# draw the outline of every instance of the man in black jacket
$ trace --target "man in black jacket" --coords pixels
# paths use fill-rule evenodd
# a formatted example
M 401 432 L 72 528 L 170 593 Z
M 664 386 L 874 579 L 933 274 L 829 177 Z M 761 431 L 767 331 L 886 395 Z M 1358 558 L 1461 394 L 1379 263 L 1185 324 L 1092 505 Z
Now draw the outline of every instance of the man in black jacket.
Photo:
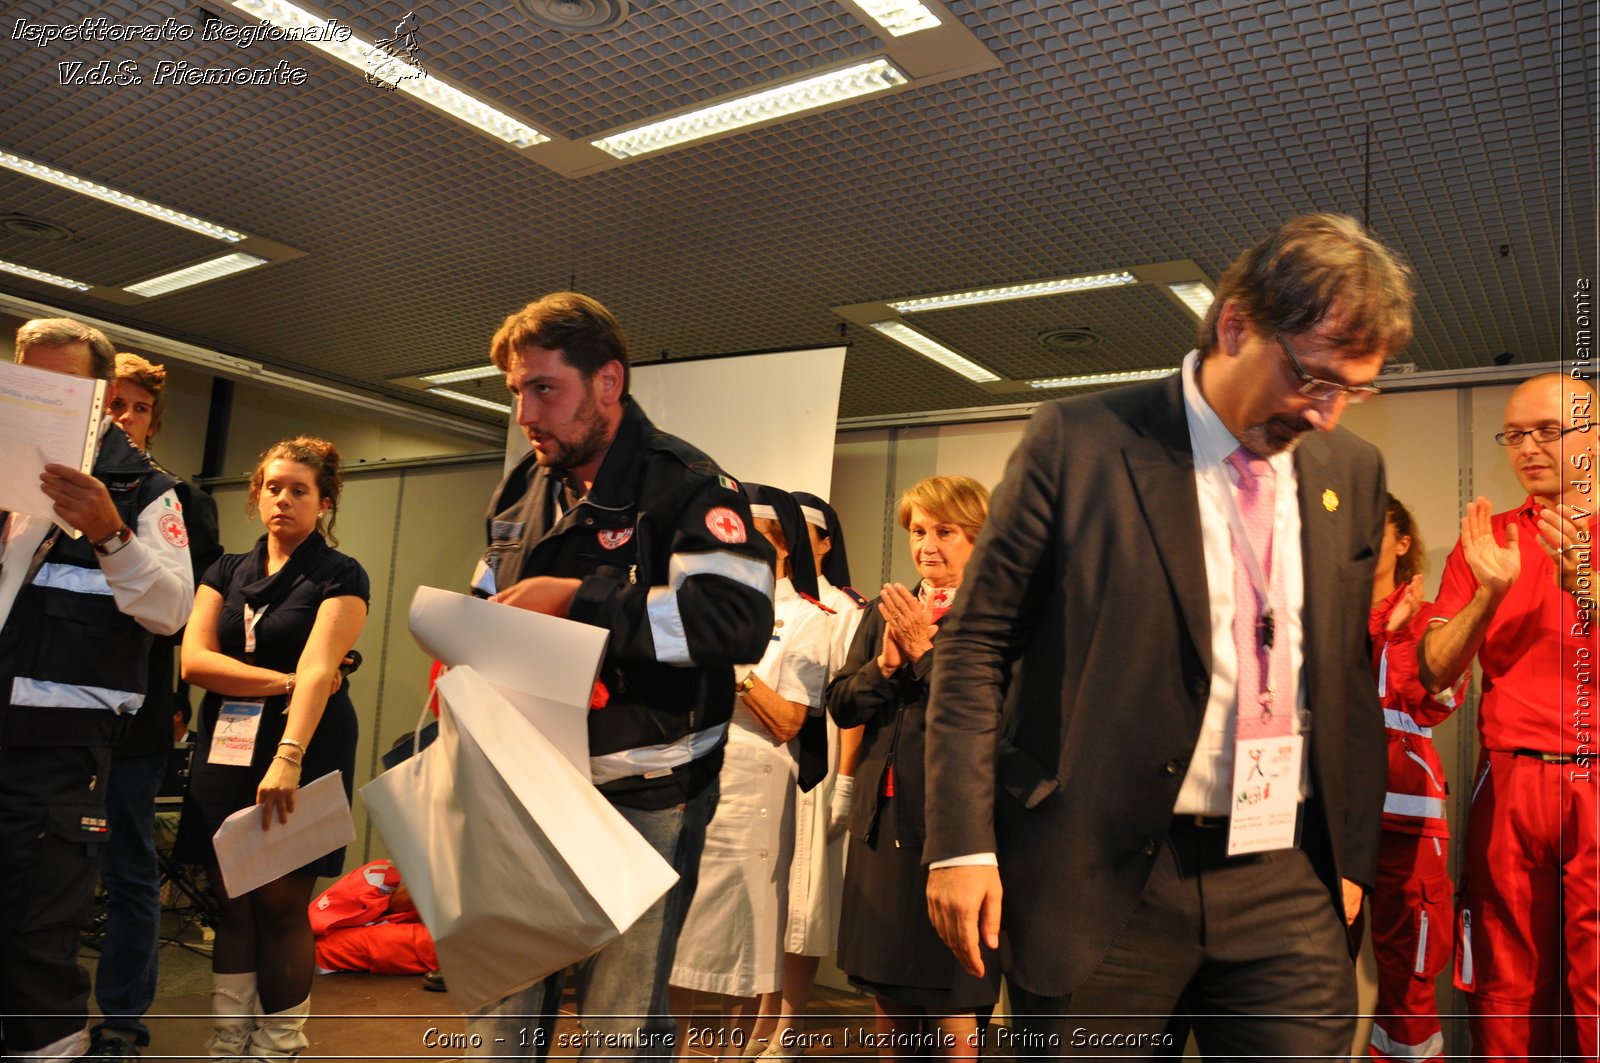
M 1013 1006 L 1033 1039 L 1021 1047 L 1053 1054 L 1143 1054 L 1169 1044 L 1168 1015 L 1189 1012 L 1206 1058 L 1345 1057 L 1354 1032 L 1355 982 L 1345 929 L 1373 881 L 1386 770 L 1383 732 L 1366 630 L 1372 575 L 1384 528 L 1385 479 L 1377 450 L 1336 426 L 1348 403 L 1369 397 L 1382 364 L 1410 340 L 1411 288 L 1408 271 L 1351 219 L 1319 214 L 1289 221 L 1234 262 L 1178 376 L 1042 406 L 1011 461 L 970 565 L 966 589 L 945 625 L 933 678 L 927 738 L 929 906 L 936 928 L 971 970 L 983 967 L 978 941 L 995 947 L 1005 926 Z M 1002 737 L 1000 702 L 1019 656 L 1017 709 Z
M 517 418 L 533 448 L 500 485 L 489 508 L 489 546 L 474 587 L 501 602 L 606 628 L 610 637 L 589 722 L 591 775 L 598 788 L 680 874 L 679 883 L 617 940 L 579 966 L 579 1010 L 585 1017 L 584 1055 L 661 1056 L 673 1054 L 673 1027 L 664 992 L 678 934 L 694 888 L 706 824 L 715 808 L 723 748 L 734 699 L 733 664 L 760 659 L 772 630 L 772 549 L 753 528 L 746 495 L 708 457 L 689 444 L 655 428 L 628 395 L 629 365 L 625 336 L 608 310 L 587 296 L 563 291 L 547 296 L 508 318 L 493 340 L 490 355 L 517 401 Z M 547 1005 L 542 984 L 502 1000 L 471 1022 L 487 1055 L 529 1044 L 519 1033 Z
M 170 476 L 155 469 L 120 429 L 104 420 L 91 476 L 65 465 L 47 465 L 40 482 L 58 521 L 13 512 L 0 523 L 0 1016 L 0 1054 L 72 1060 L 88 1047 L 85 1024 L 89 977 L 76 963 L 78 935 L 91 909 L 100 846 L 106 833 L 105 792 L 112 746 L 128 718 L 144 704 L 147 656 L 152 635 L 168 635 L 182 627 L 192 607 L 193 589 L 185 528 Z M 41 319 L 28 322 L 17 332 L 17 360 L 25 365 L 82 378 L 112 378 L 114 349 L 100 331 L 68 319 Z

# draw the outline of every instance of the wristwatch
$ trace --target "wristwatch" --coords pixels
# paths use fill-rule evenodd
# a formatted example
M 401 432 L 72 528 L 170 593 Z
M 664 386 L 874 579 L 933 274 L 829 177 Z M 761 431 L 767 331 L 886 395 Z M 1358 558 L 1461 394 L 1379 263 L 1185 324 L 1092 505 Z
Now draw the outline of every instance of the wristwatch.
M 92 546 L 96 553 L 102 556 L 111 556 L 125 547 L 132 537 L 131 529 L 124 524 L 110 534 L 99 540 L 92 542 Z
M 736 684 L 736 694 L 741 696 L 747 694 L 753 689 L 756 682 L 755 674 L 753 671 L 746 674 L 745 678 Z

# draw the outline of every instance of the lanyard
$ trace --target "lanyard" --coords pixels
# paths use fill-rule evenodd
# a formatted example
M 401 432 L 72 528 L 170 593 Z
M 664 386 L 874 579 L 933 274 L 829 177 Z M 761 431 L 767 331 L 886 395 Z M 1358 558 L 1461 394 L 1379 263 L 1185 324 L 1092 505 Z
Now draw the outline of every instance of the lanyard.
M 249 603 L 245 603 L 243 612 L 244 622 L 244 652 L 248 655 L 254 655 L 256 646 L 256 627 L 262 617 L 266 614 L 271 605 L 263 606 L 258 612 Z
M 1230 489 L 1226 491 L 1227 504 L 1224 508 L 1232 537 L 1246 563 L 1246 570 L 1257 598 L 1258 608 L 1257 636 L 1260 647 L 1270 652 L 1275 642 L 1275 619 L 1271 604 L 1268 580 L 1244 527 L 1235 492 L 1230 483 Z M 1275 475 L 1272 502 L 1272 521 L 1275 534 L 1278 521 L 1278 493 L 1281 487 Z M 1281 572 L 1281 550 L 1274 550 L 1272 558 L 1273 573 L 1275 577 Z

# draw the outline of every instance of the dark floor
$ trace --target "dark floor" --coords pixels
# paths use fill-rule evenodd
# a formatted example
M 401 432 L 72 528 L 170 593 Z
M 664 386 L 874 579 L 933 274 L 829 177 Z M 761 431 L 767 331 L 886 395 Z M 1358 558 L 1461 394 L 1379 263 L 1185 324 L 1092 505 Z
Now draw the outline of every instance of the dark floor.
M 311 1044 L 305 1060 L 428 1060 L 442 1063 L 463 1058 L 464 1021 L 447 994 L 424 991 L 419 977 L 341 973 L 317 976 L 312 986 L 312 1016 L 306 1028 Z M 187 1060 L 207 1058 L 205 1044 L 210 1032 L 210 959 L 204 930 L 196 924 L 180 925 L 169 911 L 160 958 L 160 981 L 157 999 L 147 1020 L 153 1036 L 144 1060 Z M 872 1029 L 872 1005 L 869 998 L 818 985 L 806 1027 L 812 1060 L 838 1055 L 871 1055 L 874 1051 L 863 1044 L 861 1033 Z M 552 1058 L 578 1056 L 573 1036 L 578 1030 L 570 989 L 558 1024 Z M 92 971 L 97 955 L 91 946 L 83 949 L 82 960 Z M 691 1047 L 688 1056 L 710 1055 L 703 1047 Z

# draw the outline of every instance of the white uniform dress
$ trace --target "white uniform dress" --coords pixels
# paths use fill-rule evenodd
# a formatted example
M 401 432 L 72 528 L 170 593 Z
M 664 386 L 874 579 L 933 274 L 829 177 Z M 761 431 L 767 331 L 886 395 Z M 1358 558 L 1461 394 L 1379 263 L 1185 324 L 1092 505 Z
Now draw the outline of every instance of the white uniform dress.
M 797 764 L 789 743 L 778 742 L 739 699 L 735 706 L 720 781 L 721 795 L 705 839 L 697 887 L 680 936 L 670 981 L 673 986 L 751 998 L 780 988 L 787 889 L 793 844 Z M 758 678 L 787 700 L 821 711 L 833 631 L 827 612 L 798 595 L 789 579 L 778 579 L 774 594 L 776 625 L 767 652 L 754 671 Z M 741 665 L 730 677 L 730 683 L 752 669 Z
M 839 730 L 830 717 L 828 721 L 828 775 L 808 793 L 797 793 L 794 851 L 790 870 L 784 952 L 797 955 L 826 956 L 836 950 L 842 892 L 846 836 L 843 831 L 830 838 L 828 831 L 829 812 L 837 776 L 839 753 Z M 864 604 L 818 575 L 820 601 L 834 612 L 828 617 L 832 631 L 829 678 L 841 667 L 864 613 Z

